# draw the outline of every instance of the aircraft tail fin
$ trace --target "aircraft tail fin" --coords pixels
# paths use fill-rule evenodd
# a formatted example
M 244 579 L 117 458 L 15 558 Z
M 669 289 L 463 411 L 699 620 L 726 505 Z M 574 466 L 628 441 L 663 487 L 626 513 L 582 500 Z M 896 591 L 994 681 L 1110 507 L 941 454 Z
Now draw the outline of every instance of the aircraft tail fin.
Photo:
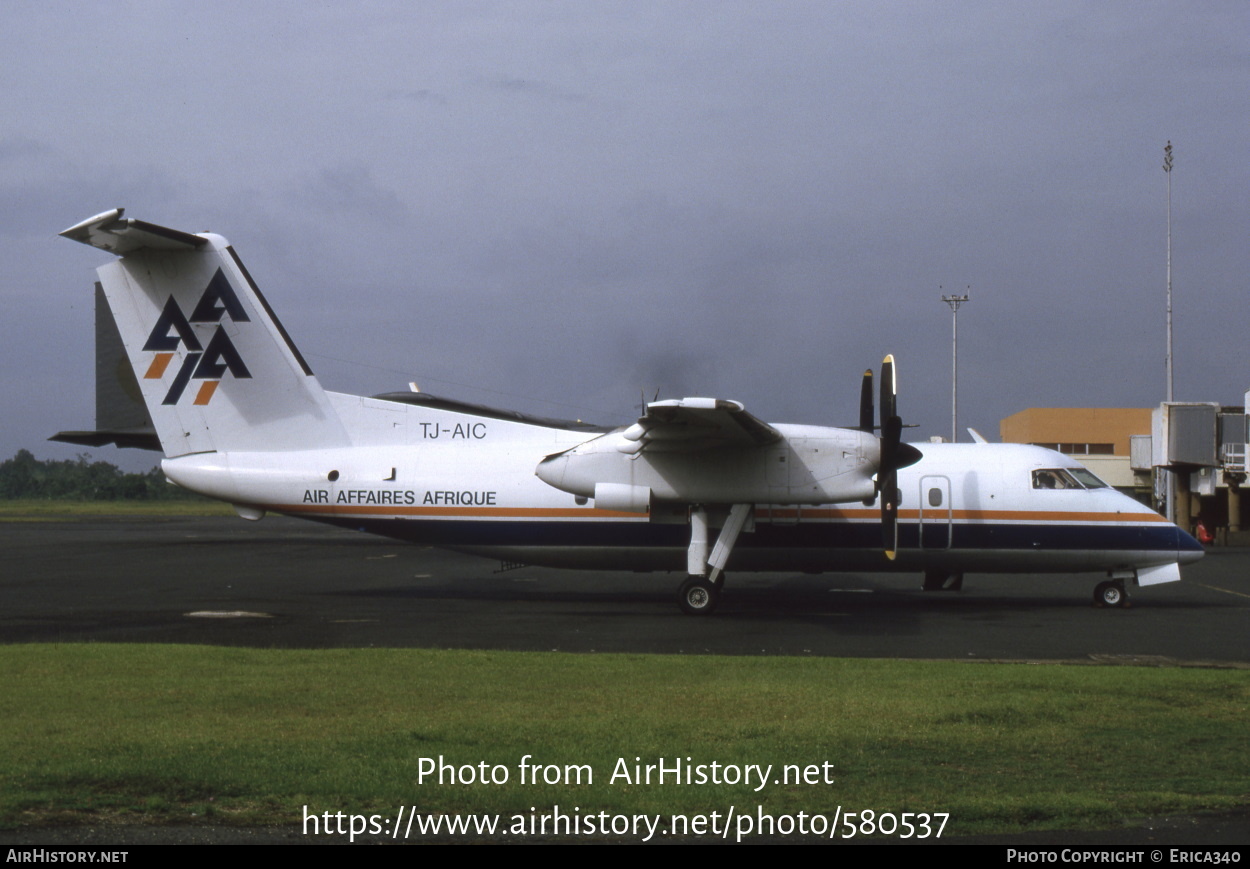
M 226 239 L 210 233 L 192 234 L 126 218 L 121 208 L 97 215 L 62 232 L 61 236 L 114 253 L 121 258 L 98 268 L 99 289 L 107 303 L 148 414 L 166 457 L 225 450 L 263 451 L 317 448 L 347 444 L 348 436 L 323 389 Z M 97 348 L 97 365 L 109 365 L 108 354 Z M 104 372 L 125 387 L 130 380 Z

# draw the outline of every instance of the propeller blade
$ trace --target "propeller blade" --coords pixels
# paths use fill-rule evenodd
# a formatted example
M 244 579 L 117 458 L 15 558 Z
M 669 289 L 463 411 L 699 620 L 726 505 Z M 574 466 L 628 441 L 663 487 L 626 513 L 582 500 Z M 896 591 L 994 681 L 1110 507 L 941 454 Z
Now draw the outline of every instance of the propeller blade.
M 883 359 L 880 385 L 881 455 L 877 478 L 877 486 L 881 507 L 883 546 L 886 557 L 891 560 L 895 559 L 898 549 L 898 511 L 900 496 L 898 485 L 898 470 L 916 463 L 922 458 L 922 453 L 915 447 L 901 443 L 902 422 L 897 410 L 897 387 L 895 361 L 892 355 L 888 355 Z
M 886 557 L 890 560 L 894 560 L 898 549 L 898 497 L 897 462 L 902 428 L 901 419 L 896 415 L 885 420 L 882 427 L 881 448 L 882 455 L 880 468 L 878 472 L 878 486 L 881 503 L 883 545 Z
M 896 398 L 896 379 L 893 355 L 887 355 L 884 359 L 882 364 L 880 394 L 880 418 L 883 428 L 887 420 L 897 415 Z
M 874 428 L 873 383 L 873 372 L 869 369 L 864 372 L 861 387 L 859 422 L 859 430 L 870 434 Z

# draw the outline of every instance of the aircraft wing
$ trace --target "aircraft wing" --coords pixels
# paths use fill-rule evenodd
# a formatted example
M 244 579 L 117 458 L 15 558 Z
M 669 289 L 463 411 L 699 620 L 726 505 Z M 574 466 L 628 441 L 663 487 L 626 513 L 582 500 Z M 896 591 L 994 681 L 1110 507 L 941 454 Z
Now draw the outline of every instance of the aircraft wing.
M 770 425 L 747 412 L 740 402 L 710 398 L 683 398 L 649 403 L 644 416 L 623 432 L 624 438 L 635 446 L 626 452 L 656 451 L 675 452 L 727 447 L 749 447 L 767 445 L 781 440 L 781 434 Z

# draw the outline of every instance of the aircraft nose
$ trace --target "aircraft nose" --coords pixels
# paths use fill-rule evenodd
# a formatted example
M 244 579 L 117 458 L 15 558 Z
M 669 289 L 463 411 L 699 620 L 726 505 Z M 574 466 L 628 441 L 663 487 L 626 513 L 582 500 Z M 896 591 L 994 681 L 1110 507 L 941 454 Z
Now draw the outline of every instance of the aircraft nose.
M 1178 561 L 1183 564 L 1195 562 L 1203 557 L 1205 553 L 1205 548 L 1198 540 L 1176 525 Z

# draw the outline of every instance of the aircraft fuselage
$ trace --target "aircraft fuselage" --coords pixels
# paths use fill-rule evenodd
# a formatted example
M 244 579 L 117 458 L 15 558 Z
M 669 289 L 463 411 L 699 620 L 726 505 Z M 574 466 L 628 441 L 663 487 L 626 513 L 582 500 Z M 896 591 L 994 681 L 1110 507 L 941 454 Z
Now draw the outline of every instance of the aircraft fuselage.
M 646 512 L 599 508 L 593 499 L 555 489 L 534 473 L 547 456 L 593 440 L 586 433 L 426 409 L 382 400 L 329 394 L 345 413 L 386 415 L 388 426 L 354 426 L 355 431 L 374 429 L 396 443 L 301 451 L 192 454 L 163 461 L 166 476 L 187 488 L 249 508 L 284 513 L 418 543 L 445 547 L 511 562 L 552 566 L 632 570 L 683 570 L 690 536 L 687 504 L 655 501 Z M 753 522 L 739 539 L 726 569 L 733 571 L 831 571 L 1070 572 L 1123 570 L 1193 560 L 1203 552 L 1197 542 L 1142 504 L 1110 488 L 1034 489 L 1031 474 L 1036 469 L 1081 467 L 1073 459 L 1039 447 L 1005 444 L 921 444 L 922 461 L 900 471 L 899 553 L 891 562 L 881 553 L 879 507 L 858 502 L 833 504 L 755 504 Z M 711 450 L 699 459 L 713 475 L 719 460 L 731 469 L 742 459 L 731 449 L 719 458 Z M 714 529 L 735 499 L 707 502 Z M 808 443 L 823 430 L 796 426 Z

